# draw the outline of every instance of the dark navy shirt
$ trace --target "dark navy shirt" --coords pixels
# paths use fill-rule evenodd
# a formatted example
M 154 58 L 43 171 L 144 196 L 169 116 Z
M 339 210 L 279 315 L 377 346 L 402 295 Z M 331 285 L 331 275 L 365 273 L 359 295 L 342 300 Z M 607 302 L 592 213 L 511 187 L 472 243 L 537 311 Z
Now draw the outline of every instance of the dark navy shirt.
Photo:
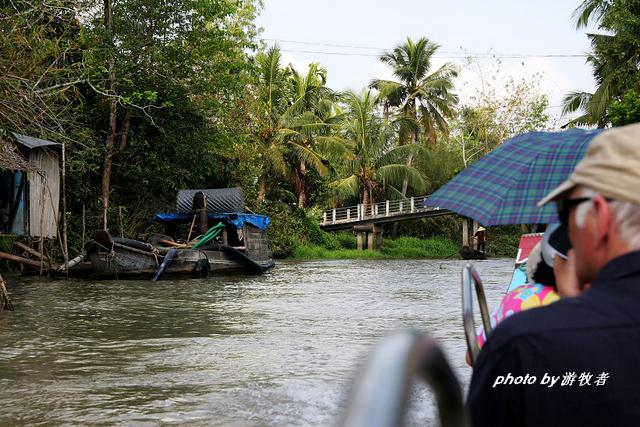
M 467 403 L 474 426 L 640 426 L 640 250 L 617 258 L 606 264 L 593 281 L 591 288 L 578 297 L 562 299 L 548 306 L 519 313 L 504 320 L 490 335 L 480 354 L 473 372 Z M 550 387 L 551 378 L 557 378 L 557 382 Z

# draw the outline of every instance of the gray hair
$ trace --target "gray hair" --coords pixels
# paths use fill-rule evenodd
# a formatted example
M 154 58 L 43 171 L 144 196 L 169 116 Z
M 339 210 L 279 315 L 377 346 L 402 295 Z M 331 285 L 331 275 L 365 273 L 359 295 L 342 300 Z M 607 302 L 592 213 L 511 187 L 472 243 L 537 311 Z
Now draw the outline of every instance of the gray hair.
M 619 230 L 620 235 L 624 242 L 632 249 L 640 248 L 640 206 L 631 203 L 619 201 L 612 201 L 610 204 L 613 219 Z M 593 205 L 590 201 L 589 203 L 581 203 L 576 209 L 576 225 L 581 228 L 585 225 L 586 218 L 592 211 Z M 580 196 L 592 198 L 600 194 L 583 186 L 580 190 Z

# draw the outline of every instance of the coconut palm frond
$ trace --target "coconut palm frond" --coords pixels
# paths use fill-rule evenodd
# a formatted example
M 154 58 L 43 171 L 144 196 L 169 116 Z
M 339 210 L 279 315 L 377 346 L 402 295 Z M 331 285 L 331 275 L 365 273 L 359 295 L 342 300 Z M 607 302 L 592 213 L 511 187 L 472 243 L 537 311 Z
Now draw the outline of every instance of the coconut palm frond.
M 423 175 L 415 168 L 410 166 L 398 164 L 393 164 L 380 167 L 377 172 L 384 182 L 397 187 L 401 187 L 405 179 L 407 180 L 408 186 L 418 192 L 423 192 L 426 188 L 426 182 Z
M 291 142 L 289 146 L 294 155 L 294 157 L 300 161 L 304 161 L 304 162 L 312 167 L 322 176 L 326 175 L 328 172 L 328 167 L 323 163 L 323 158 L 320 154 L 309 148 L 297 143 Z
M 330 187 L 339 198 L 344 198 L 356 196 L 359 194 L 361 185 L 358 177 L 354 175 L 350 175 L 350 176 L 330 182 L 329 185 Z

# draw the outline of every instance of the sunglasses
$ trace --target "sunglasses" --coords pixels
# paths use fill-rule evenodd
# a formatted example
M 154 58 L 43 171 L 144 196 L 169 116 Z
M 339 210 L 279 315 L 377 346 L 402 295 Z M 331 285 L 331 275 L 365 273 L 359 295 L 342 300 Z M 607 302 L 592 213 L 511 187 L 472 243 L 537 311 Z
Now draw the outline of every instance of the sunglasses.
M 558 200 L 556 203 L 557 205 L 557 213 L 560 224 L 568 224 L 569 217 L 572 209 L 582 203 L 593 199 L 593 197 L 583 197 L 579 198 Z M 614 200 L 606 197 L 603 199 L 607 202 L 611 202 Z
M 557 200 L 557 213 L 560 224 L 568 224 L 569 217 L 572 209 L 582 203 L 592 199 L 591 197 L 580 197 L 582 198 L 567 199 Z

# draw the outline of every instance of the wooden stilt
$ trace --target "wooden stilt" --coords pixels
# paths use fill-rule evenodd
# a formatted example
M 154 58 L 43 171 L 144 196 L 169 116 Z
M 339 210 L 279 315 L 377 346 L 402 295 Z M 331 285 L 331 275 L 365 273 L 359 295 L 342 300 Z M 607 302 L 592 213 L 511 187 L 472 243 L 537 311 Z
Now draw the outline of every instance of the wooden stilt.
M 118 206 L 119 221 L 120 235 L 121 238 L 124 238 L 123 220 L 122 211 L 122 205 Z
M 83 202 L 82 209 L 82 248 L 86 247 L 85 246 L 86 240 L 86 212 L 85 205 Z
M 2 309 L 5 310 L 10 311 L 14 311 L 14 308 L 11 301 L 7 290 L 5 284 L 5 282 L 2 276 L 0 274 L 0 301 L 2 304 Z

